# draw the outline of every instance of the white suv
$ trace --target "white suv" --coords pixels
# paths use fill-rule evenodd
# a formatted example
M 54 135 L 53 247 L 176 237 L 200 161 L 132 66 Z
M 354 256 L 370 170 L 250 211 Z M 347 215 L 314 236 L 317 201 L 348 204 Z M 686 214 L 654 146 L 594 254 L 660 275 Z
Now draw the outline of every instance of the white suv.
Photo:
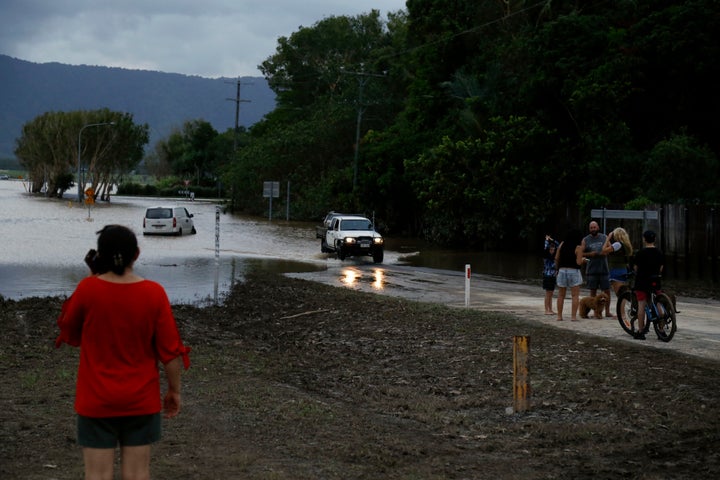
M 143 235 L 161 234 L 162 235 L 174 235 L 181 236 L 188 233 L 195 234 L 196 230 L 194 226 L 193 218 L 193 214 L 189 213 L 184 207 L 153 207 L 147 209 L 143 221 Z

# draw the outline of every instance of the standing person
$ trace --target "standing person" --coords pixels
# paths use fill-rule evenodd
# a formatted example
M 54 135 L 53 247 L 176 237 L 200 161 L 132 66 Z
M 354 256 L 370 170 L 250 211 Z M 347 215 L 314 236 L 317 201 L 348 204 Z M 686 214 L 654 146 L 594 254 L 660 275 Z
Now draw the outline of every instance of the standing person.
M 653 231 L 649 230 L 643 233 L 643 239 L 644 247 L 637 252 L 634 262 L 634 269 L 636 273 L 635 284 L 635 291 L 638 301 L 638 331 L 634 334 L 634 339 L 645 340 L 644 330 L 646 313 L 645 308 L 650 290 L 654 288 L 659 289 L 661 288 L 659 276 L 662 272 L 664 265 L 664 255 L 662 251 L 655 246 L 656 235 Z
M 57 348 L 63 343 L 80 347 L 80 358 L 76 384 L 77 440 L 83 448 L 85 479 L 113 479 L 115 447 L 120 446 L 122 479 L 150 479 L 150 444 L 161 438 L 161 410 L 167 419 L 178 415 L 181 405 L 181 369 L 189 367 L 188 349 L 182 343 L 166 292 L 160 284 L 144 279 L 133 272 L 133 265 L 139 254 L 136 236 L 129 228 L 117 225 L 108 225 L 98 232 L 97 255 L 92 249 L 86 258 L 93 274 L 80 281 L 75 291 L 64 303 L 58 321 L 60 334 L 56 342 Z M 162 362 L 167 382 L 167 392 L 161 400 L 158 362 Z
M 628 233 L 621 227 L 617 227 L 611 232 L 607 236 L 605 243 L 602 248 L 603 253 L 608 256 L 608 261 L 610 268 L 610 281 L 614 291 L 617 294 L 621 286 L 627 284 L 627 275 L 630 270 L 631 259 L 633 254 L 633 248 Z
M 545 292 L 544 304 L 545 308 L 545 315 L 552 315 L 556 313 L 552 309 L 552 302 L 554 290 L 555 291 L 557 270 L 555 264 L 555 254 L 558 244 L 559 243 L 550 236 L 546 234 L 544 244 L 543 261 L 543 278 L 542 285 Z
M 558 247 L 556 254 L 556 265 L 558 269 L 557 282 L 558 289 L 557 308 L 558 321 L 563 321 L 563 313 L 564 301 L 567 288 L 571 288 L 571 321 L 577 321 L 577 314 L 579 303 L 580 286 L 582 283 L 582 275 L 580 271 L 580 266 L 584 261 L 583 257 L 582 234 L 579 229 L 570 230 Z
M 586 266 L 586 281 L 592 297 L 597 296 L 597 290 L 600 289 L 610 297 L 609 264 L 608 266 L 607 254 L 603 252 L 603 246 L 607 238 L 605 234 L 601 233 L 598 223 L 592 220 L 589 224 L 589 234 L 583 238 L 582 242 L 583 252 L 583 256 L 588 259 Z M 605 310 L 606 308 L 605 317 L 615 317 L 611 314 L 610 307 L 610 302 L 606 302 Z

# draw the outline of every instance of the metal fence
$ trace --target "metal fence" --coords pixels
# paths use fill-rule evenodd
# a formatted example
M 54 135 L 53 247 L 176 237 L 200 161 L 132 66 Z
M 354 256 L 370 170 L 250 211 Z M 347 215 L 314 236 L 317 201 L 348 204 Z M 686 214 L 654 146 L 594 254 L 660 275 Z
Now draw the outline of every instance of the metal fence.
M 639 249 L 642 245 L 642 231 L 649 229 L 656 231 L 658 236 L 658 245 L 666 255 L 666 276 L 672 278 L 691 279 L 716 283 L 720 282 L 720 223 L 716 207 L 700 205 L 667 205 L 640 211 L 592 209 L 591 217 L 601 223 L 601 231 L 608 232 L 618 226 L 625 228 L 633 241 L 633 246 Z

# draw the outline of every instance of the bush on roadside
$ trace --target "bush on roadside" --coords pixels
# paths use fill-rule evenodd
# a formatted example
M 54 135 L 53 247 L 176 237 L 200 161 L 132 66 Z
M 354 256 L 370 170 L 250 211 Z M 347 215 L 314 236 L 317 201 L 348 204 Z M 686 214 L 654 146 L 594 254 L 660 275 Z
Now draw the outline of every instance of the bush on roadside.
M 117 191 L 117 195 L 138 196 L 154 196 L 158 194 L 158 190 L 155 185 L 145 184 L 145 185 L 133 182 L 126 182 L 119 185 Z

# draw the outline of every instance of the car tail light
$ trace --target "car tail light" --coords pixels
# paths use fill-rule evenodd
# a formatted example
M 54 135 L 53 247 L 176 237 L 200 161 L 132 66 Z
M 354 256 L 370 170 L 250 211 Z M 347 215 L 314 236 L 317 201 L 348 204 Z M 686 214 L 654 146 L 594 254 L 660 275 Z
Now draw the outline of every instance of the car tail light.
M 173 228 L 176 228 L 177 226 L 177 218 L 175 217 L 173 217 Z

